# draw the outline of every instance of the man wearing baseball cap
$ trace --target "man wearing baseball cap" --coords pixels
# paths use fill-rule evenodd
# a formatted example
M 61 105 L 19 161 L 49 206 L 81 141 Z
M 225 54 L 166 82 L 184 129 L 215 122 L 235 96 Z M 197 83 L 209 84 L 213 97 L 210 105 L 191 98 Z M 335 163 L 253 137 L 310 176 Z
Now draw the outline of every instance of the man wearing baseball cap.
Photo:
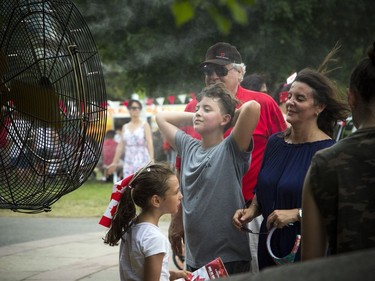
M 277 104 L 272 97 L 266 94 L 245 89 L 239 86 L 246 72 L 246 67 L 242 60 L 242 58 L 236 47 L 228 43 L 223 42 L 219 42 L 210 47 L 205 54 L 205 60 L 199 65 L 205 76 L 205 82 L 206 86 L 220 82 L 224 83 L 229 92 L 241 102 L 245 102 L 251 100 L 256 100 L 261 106 L 260 120 L 253 134 L 254 141 L 254 145 L 249 172 L 242 179 L 242 194 L 249 205 L 254 195 L 253 192 L 261 165 L 263 155 L 268 138 L 274 133 L 282 131 L 286 128 L 286 124 L 282 114 Z M 174 254 L 182 255 L 183 227 L 182 218 L 183 206 L 179 213 L 173 216 L 169 230 L 169 237 Z M 251 272 L 259 272 L 257 262 L 257 235 L 250 234 L 250 245 L 252 256 Z M 194 99 L 186 106 L 185 111 L 194 112 L 198 101 Z M 195 138 L 200 139 L 200 135 L 194 131 L 193 127 L 185 127 L 184 131 Z M 259 232 L 260 221 L 254 220 L 250 225 L 250 229 L 255 232 Z M 176 168 L 179 172 L 181 161 L 177 156 L 176 163 Z M 230 134 L 231 128 L 225 133 L 225 137 Z M 189 260 L 186 265 L 189 266 Z M 242 106 L 239 103 L 238 107 Z

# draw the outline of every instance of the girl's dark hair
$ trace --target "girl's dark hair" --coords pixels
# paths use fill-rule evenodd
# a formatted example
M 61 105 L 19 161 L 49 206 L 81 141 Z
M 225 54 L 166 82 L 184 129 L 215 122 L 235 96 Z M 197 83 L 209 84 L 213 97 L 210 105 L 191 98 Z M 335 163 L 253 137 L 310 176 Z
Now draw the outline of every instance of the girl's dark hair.
M 349 86 L 350 90 L 357 92 L 361 95 L 364 101 L 368 102 L 375 97 L 375 41 L 372 46 L 368 50 L 367 55 L 368 53 L 368 58 L 362 59 L 353 71 L 350 78 L 350 82 Z
M 123 234 L 129 230 L 136 215 L 136 205 L 143 210 L 147 210 L 149 207 L 149 200 L 152 196 L 157 195 L 163 198 L 168 189 L 168 181 L 174 174 L 169 165 L 165 163 L 154 163 L 140 170 L 140 172 L 136 173 L 129 187 L 126 187 L 124 192 L 117 207 L 116 213 L 113 217 L 111 226 L 104 239 L 104 243 L 112 246 L 117 245 Z
M 229 92 L 225 86 L 225 84 L 220 82 L 206 87 L 197 95 L 197 99 L 199 103 L 203 98 L 203 97 L 207 97 L 218 100 L 222 113 L 231 115 L 231 120 L 233 120 L 236 108 L 236 105 L 240 102 L 231 96 Z M 231 122 L 227 122 L 229 123 L 224 127 L 224 133 L 231 126 Z
M 326 133 L 328 136 L 333 137 L 334 129 L 338 121 L 346 119 L 350 112 L 347 103 L 341 100 L 339 95 L 338 90 L 335 84 L 323 74 L 317 71 L 312 69 L 306 68 L 299 72 L 294 80 L 306 84 L 313 89 L 313 96 L 316 104 L 322 104 L 326 105 L 323 111 L 319 114 L 317 122 L 319 129 Z M 285 133 L 286 137 L 290 135 L 290 129 L 289 127 Z
M 135 99 L 130 99 L 132 100 L 129 100 L 127 107 L 128 111 L 130 108 L 131 106 L 132 108 L 133 103 L 137 103 L 139 106 L 141 111 L 142 109 L 142 105 L 140 101 Z

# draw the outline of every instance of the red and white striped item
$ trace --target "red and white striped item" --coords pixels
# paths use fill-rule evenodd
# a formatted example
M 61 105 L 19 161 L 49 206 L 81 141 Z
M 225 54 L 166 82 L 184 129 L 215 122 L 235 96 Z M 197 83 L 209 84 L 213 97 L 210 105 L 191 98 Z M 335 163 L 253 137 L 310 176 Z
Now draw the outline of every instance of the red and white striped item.
M 105 227 L 109 228 L 112 222 L 112 219 L 116 211 L 117 207 L 122 195 L 127 187 L 131 188 L 129 185 L 134 176 L 134 174 L 131 175 L 116 183 L 113 188 L 111 196 L 111 200 L 104 214 L 99 222 L 99 224 Z

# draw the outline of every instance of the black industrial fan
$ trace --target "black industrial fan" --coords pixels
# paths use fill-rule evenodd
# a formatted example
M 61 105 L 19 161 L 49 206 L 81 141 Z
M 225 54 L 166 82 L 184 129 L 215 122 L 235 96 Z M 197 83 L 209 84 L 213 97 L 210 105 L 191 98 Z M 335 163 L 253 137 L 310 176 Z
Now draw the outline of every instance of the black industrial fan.
M 100 155 L 106 124 L 106 97 L 104 81 L 101 66 L 96 47 L 91 34 L 83 18 L 73 3 L 68 0 L 6 0 L 0 2 L 0 104 L 1 108 L 0 123 L 0 208 L 24 212 L 36 212 L 49 211 L 52 204 L 62 196 L 80 187 L 90 175 L 96 165 Z

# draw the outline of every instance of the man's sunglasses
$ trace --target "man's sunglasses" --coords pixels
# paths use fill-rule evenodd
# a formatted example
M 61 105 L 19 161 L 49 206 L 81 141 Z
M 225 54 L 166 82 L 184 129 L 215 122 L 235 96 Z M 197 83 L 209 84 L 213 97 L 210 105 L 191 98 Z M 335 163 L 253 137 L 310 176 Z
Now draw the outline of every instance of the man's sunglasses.
M 212 64 L 204 64 L 201 69 L 203 69 L 202 70 L 206 76 L 210 76 L 215 72 L 217 76 L 222 77 L 227 76 L 228 72 L 234 68 L 234 67 L 227 69 L 225 66 Z

